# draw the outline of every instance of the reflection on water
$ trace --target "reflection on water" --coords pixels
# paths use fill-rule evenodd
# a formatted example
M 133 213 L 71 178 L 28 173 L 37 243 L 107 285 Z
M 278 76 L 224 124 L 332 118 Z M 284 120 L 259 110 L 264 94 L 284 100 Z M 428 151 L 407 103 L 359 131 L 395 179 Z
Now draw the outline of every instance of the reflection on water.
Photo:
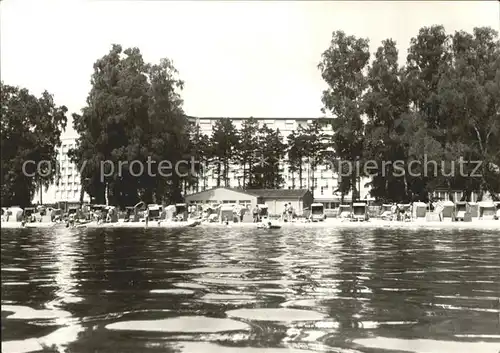
M 28 229 L 2 230 L 1 242 L 2 272 L 2 352 L 78 352 L 82 351 L 123 352 L 256 352 L 387 352 L 394 351 L 427 352 L 500 352 L 500 236 L 494 231 L 448 230 L 346 229 L 340 230 L 323 228 L 271 230 L 193 228 L 185 230 L 148 229 L 92 230 L 78 229 L 42 230 Z

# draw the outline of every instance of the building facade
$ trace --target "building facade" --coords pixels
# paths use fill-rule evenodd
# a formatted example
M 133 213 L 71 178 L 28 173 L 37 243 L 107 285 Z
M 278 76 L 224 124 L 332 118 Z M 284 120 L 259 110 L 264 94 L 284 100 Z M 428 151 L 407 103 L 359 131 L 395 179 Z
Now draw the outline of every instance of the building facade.
M 337 208 L 340 202 L 340 195 L 336 191 L 340 182 L 338 176 L 331 165 L 320 165 L 313 170 L 305 162 L 301 181 L 297 173 L 291 173 L 288 169 L 287 163 L 284 161 L 280 167 L 284 180 L 283 189 L 298 189 L 302 188 L 312 190 L 314 198 L 316 202 L 322 202 L 326 208 Z M 316 118 L 255 118 L 260 126 L 266 125 L 270 128 L 280 130 L 286 143 L 287 138 L 293 131 L 297 131 L 301 126 L 305 127 L 313 122 Z M 214 126 L 219 118 L 213 117 L 190 117 L 190 121 L 200 127 L 200 132 L 211 137 Z M 229 187 L 237 188 L 242 187 L 243 171 L 238 165 L 231 165 L 229 175 Z M 217 179 L 213 169 L 208 168 L 204 181 L 200 182 L 198 191 L 213 188 L 217 186 Z M 361 198 L 369 198 L 369 188 L 364 185 L 370 180 L 366 179 L 362 179 L 359 184 Z M 242 124 L 248 118 L 230 118 L 238 131 L 242 128 Z M 325 127 L 324 133 L 331 133 L 331 128 Z M 345 195 L 344 201 L 350 201 L 351 195 Z M 187 190 L 188 194 L 198 190 Z
M 37 190 L 32 203 L 53 204 L 60 202 L 76 203 L 80 201 L 81 183 L 79 171 L 77 166 L 71 162 L 68 156 L 68 152 L 76 146 L 77 135 L 76 134 L 61 136 L 62 145 L 58 148 L 57 165 L 59 169 L 59 174 L 54 183 L 51 184 L 47 190 Z M 84 202 L 88 202 L 90 200 L 88 194 L 84 193 Z
M 236 189 L 224 187 L 217 187 L 194 193 L 186 196 L 186 203 L 197 205 L 206 205 L 213 206 L 221 204 L 238 204 L 250 210 L 258 204 L 262 204 L 267 205 L 269 213 L 273 215 L 279 215 L 283 213 L 287 204 L 291 205 L 297 214 L 302 215 L 304 211 L 313 203 L 313 198 L 312 193 L 308 190 L 287 190 L 289 189 L 280 190 L 254 189 L 250 190 Z

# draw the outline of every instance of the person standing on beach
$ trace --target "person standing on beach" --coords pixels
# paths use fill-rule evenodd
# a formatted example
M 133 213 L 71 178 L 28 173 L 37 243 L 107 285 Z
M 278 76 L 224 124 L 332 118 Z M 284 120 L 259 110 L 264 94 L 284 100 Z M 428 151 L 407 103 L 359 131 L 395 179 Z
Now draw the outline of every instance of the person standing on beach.
M 259 209 L 256 205 L 253 209 L 253 219 L 254 223 L 257 223 L 259 220 Z
M 287 210 L 288 214 L 288 222 L 291 222 L 293 218 L 293 211 L 294 211 L 292 207 L 292 204 L 290 203 L 289 202 Z

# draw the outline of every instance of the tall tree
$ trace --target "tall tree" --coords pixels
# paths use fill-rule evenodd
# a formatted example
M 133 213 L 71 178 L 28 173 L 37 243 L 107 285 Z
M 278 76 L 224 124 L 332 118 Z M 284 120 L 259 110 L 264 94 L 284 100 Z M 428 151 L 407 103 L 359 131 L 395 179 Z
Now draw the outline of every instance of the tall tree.
M 393 40 L 389 39 L 382 42 L 375 55 L 375 59 L 370 66 L 368 73 L 368 90 L 365 96 L 365 109 L 367 120 L 365 130 L 365 160 L 386 161 L 386 166 L 378 164 L 376 169 L 371 171 L 374 175 L 371 182 L 372 190 L 372 196 L 392 202 L 396 201 L 400 202 L 411 198 L 407 180 L 407 174 L 395 176 L 395 162 L 401 160 L 406 161 L 408 157 L 399 135 L 398 127 L 400 119 L 409 112 L 409 104 L 405 81 L 404 71 L 398 66 L 398 51 Z
M 303 164 L 305 147 L 304 146 L 304 140 L 301 134 L 293 130 L 287 137 L 287 151 L 289 171 L 292 173 L 292 188 L 296 188 L 295 181 L 295 173 L 298 173 L 299 181 L 299 188 L 302 189 L 303 187 Z
M 195 192 L 200 191 L 200 180 L 203 181 L 203 190 L 207 189 L 206 188 L 206 167 L 209 160 L 210 154 L 209 148 L 210 146 L 209 137 L 201 132 L 200 126 L 197 124 L 193 124 L 190 128 L 190 145 L 189 150 L 192 160 L 193 165 L 190 164 L 191 169 L 196 172 L 196 176 L 193 180 L 195 188 Z
M 363 131 L 364 127 L 362 116 L 364 110 L 363 103 L 363 95 L 367 85 L 367 80 L 365 74 L 370 56 L 368 40 L 347 35 L 341 31 L 335 31 L 332 36 L 330 46 L 322 55 L 322 60 L 318 66 L 321 72 L 322 77 L 328 85 L 328 89 L 323 92 L 322 100 L 324 107 L 322 112 L 329 111 L 336 117 L 331 120 L 333 130 L 332 142 L 337 157 L 347 162 L 354 163 L 360 160 L 363 154 Z M 341 183 L 342 200 L 346 191 L 352 189 L 353 201 L 358 195 L 356 184 L 357 176 L 354 168 L 350 168 L 353 170 L 346 179 L 342 178 Z
M 239 134 L 240 138 L 237 156 L 238 162 L 243 169 L 242 182 L 242 186 L 245 187 L 249 184 L 252 184 L 252 167 L 256 161 L 256 151 L 258 147 L 257 135 L 259 130 L 258 122 L 255 118 L 251 117 L 244 120 Z
M 55 179 L 58 173 L 57 160 L 57 149 L 61 144 L 60 136 L 66 125 L 67 120 L 66 115 L 68 109 L 64 106 L 56 106 L 52 96 L 45 90 L 39 99 L 31 94 L 27 89 L 6 85 L 1 81 L 1 131 L 2 135 L 1 144 L 1 203 L 6 206 L 15 205 L 23 207 L 29 206 L 36 189 L 47 188 Z
M 183 200 L 182 192 L 186 191 L 187 186 L 194 183 L 197 177 L 190 172 L 190 163 L 184 163 L 190 161 L 191 157 L 197 158 L 200 150 L 192 148 L 190 137 L 191 128 L 182 108 L 183 102 L 180 93 L 185 83 L 178 78 L 179 74 L 171 60 L 165 58 L 160 60 L 160 64 L 150 65 L 149 72 L 150 87 L 148 96 L 149 100 L 149 128 L 146 146 L 150 149 L 149 154 L 155 162 L 154 175 L 143 189 L 143 193 L 150 187 L 156 202 L 179 202 Z M 162 175 L 157 169 L 162 161 L 169 161 L 174 168 L 170 172 Z
M 235 161 L 237 155 L 236 153 L 239 141 L 238 133 L 231 119 L 227 118 L 221 118 L 217 120 L 213 129 L 210 141 L 212 153 L 212 160 L 215 164 L 215 173 L 217 176 L 217 187 L 222 186 L 222 181 L 224 186 L 228 186 L 229 178 L 228 179 L 230 165 Z
M 438 130 L 441 126 L 440 120 L 439 101 L 437 95 L 437 87 L 442 76 L 445 72 L 451 61 L 450 42 L 451 37 L 446 33 L 444 27 L 440 25 L 421 28 L 417 36 L 411 39 L 410 46 L 408 51 L 406 71 L 409 96 L 414 111 L 419 113 L 425 120 L 429 129 L 434 129 Z
M 284 180 L 281 171 L 281 163 L 285 156 L 286 147 L 283 141 L 283 137 L 279 129 L 274 130 L 265 125 L 259 128 L 257 141 L 258 141 L 257 159 L 255 163 L 252 167 L 252 181 L 248 186 L 249 188 L 258 189 L 278 189 L 282 187 Z
M 450 51 L 450 37 L 441 25 L 434 26 L 421 28 L 417 36 L 411 39 L 409 47 L 405 72 L 405 82 L 411 109 L 410 113 L 401 119 L 401 124 L 402 129 L 408 128 L 408 131 L 403 131 L 404 139 L 410 154 L 409 158 L 425 164 L 427 160 L 443 161 L 447 140 L 446 126 L 442 123 L 448 118 L 440 109 L 439 99 L 437 89 L 440 81 L 449 68 L 452 58 Z M 426 194 L 443 183 L 441 163 L 435 165 L 430 164 L 427 172 L 419 169 L 419 176 L 413 177 L 411 183 L 419 186 L 422 190 L 421 194 Z
M 316 187 L 316 182 L 315 171 L 319 165 L 324 164 L 327 160 L 325 152 L 329 144 L 328 137 L 323 132 L 324 122 L 319 119 L 317 119 L 305 127 L 299 126 L 298 135 L 300 137 L 301 145 L 303 152 L 303 156 L 309 167 L 310 177 L 312 180 L 310 187 L 313 192 Z
M 500 190 L 500 174 L 497 169 L 500 153 L 500 43 L 497 32 L 490 28 L 474 28 L 472 35 L 462 31 L 456 32 L 452 39 L 451 50 L 452 64 L 443 69 L 444 73 L 441 77 L 436 89 L 440 111 L 442 129 L 447 131 L 446 136 L 447 146 L 466 155 L 466 160 L 481 162 L 480 176 L 469 175 L 464 181 L 460 176 L 453 178 L 454 182 L 463 185 L 465 198 L 470 198 L 471 191 L 475 189 L 480 191 L 480 200 L 484 192 L 489 192 L 499 199 L 497 194 Z M 465 170 L 472 173 L 471 166 Z
M 134 204 L 140 200 L 147 202 L 162 202 L 165 195 L 167 200 L 174 202 L 181 199 L 182 179 L 174 170 L 165 171 L 159 162 L 168 160 L 173 168 L 185 155 L 188 145 L 187 120 L 182 111 L 182 100 L 178 92 L 182 87 L 182 81 L 177 78 L 177 72 L 169 60 L 163 58 L 157 66 L 145 63 L 139 50 L 135 48 L 123 50 L 120 45 L 113 45 L 109 53 L 96 61 L 91 81 L 92 87 L 87 100 L 87 106 L 82 109 L 82 115 L 74 115 L 74 128 L 80 135 L 75 149 L 70 152 L 71 159 L 80 167 L 84 166 L 82 174 L 82 185 L 91 196 L 92 200 L 99 203 L 108 202 L 114 205 L 124 206 Z

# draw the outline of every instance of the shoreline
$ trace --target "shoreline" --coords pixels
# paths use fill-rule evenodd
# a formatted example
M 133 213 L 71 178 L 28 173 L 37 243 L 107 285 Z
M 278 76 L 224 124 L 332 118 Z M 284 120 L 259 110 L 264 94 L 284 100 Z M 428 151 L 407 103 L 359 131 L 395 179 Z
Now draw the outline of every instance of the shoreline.
M 276 222 L 282 228 L 290 229 L 297 228 L 360 228 L 364 229 L 375 228 L 418 229 L 474 229 L 481 230 L 500 229 L 500 220 L 473 220 L 472 222 L 434 221 L 418 220 L 409 222 L 397 221 L 388 221 L 377 219 L 362 222 L 358 222 L 336 219 L 328 219 L 323 222 Z M 191 228 L 257 228 L 258 223 L 230 223 L 227 225 L 219 223 L 205 223 L 196 224 L 197 220 L 193 220 L 185 222 L 171 222 L 167 221 L 159 223 L 153 221 L 149 222 L 147 227 L 144 222 L 127 222 L 105 223 L 98 224 L 93 222 L 77 225 L 67 229 L 79 229 L 83 228 L 92 229 L 122 228 L 163 228 L 168 229 Z M 44 229 L 51 228 L 58 229 L 67 228 L 65 223 L 28 223 L 23 227 L 20 222 L 1 222 L 1 229 L 12 229 L 21 228 Z

